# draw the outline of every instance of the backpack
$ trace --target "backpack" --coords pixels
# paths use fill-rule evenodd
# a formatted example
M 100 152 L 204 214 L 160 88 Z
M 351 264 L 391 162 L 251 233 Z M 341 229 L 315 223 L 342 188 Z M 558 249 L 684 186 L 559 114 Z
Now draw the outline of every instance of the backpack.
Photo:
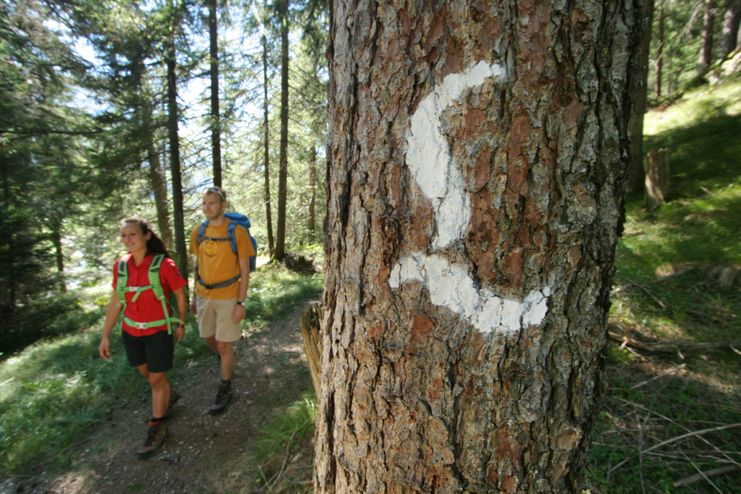
M 167 325 L 168 330 L 168 334 L 172 334 L 172 324 L 184 322 L 177 318 L 170 315 L 170 305 L 164 292 L 159 275 L 160 268 L 165 256 L 161 254 L 154 255 L 148 271 L 149 285 L 143 286 L 127 286 L 128 276 L 127 264 L 132 254 L 127 254 L 120 258 L 118 263 L 116 291 L 119 299 L 123 306 L 121 312 L 123 314 L 127 303 L 125 296 L 126 292 L 136 292 L 132 299 L 132 303 L 140 296 L 143 291 L 150 289 L 153 291 L 157 299 L 161 302 L 165 318 L 161 320 L 141 322 L 132 320 L 125 316 L 123 316 L 123 320 L 130 326 L 135 327 L 141 330 L 164 325 Z
M 200 225 L 196 241 L 198 246 L 205 239 L 215 241 L 229 241 L 232 252 L 237 256 L 237 244 L 235 230 L 238 226 L 245 229 L 256 253 L 257 249 L 257 242 L 250 232 L 251 223 L 248 217 L 242 214 L 233 212 L 226 212 L 225 217 L 230 220 L 227 229 L 227 237 L 206 237 L 205 232 L 208 225 L 208 220 L 204 220 Z M 213 284 L 207 284 L 201 279 L 196 264 L 196 280 L 203 286 L 209 289 L 225 287 L 239 280 L 240 274 L 227 280 Z M 254 272 L 256 268 L 256 255 L 249 256 L 249 271 Z

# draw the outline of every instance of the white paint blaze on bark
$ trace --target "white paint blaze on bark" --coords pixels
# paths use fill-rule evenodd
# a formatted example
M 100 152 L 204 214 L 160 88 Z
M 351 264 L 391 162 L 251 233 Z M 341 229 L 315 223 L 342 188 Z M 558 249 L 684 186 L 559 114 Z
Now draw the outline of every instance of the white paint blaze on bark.
M 441 114 L 467 91 L 483 84 L 489 78 L 505 78 L 505 68 L 498 64 L 481 61 L 463 72 L 446 76 L 443 83 L 421 101 L 411 118 L 407 144 L 406 162 L 419 188 L 432 202 L 435 231 L 432 248 L 439 251 L 465 236 L 471 216 L 471 205 L 466 191 L 460 166 L 453 162 L 447 142 L 441 131 Z M 428 289 L 432 304 L 445 307 L 457 313 L 482 333 L 493 332 L 507 334 L 541 323 L 547 312 L 547 302 L 551 292 L 549 287 L 532 291 L 521 301 L 500 297 L 487 288 L 477 288 L 465 266 L 452 264 L 442 256 L 414 252 L 399 260 L 393 269 L 389 281 L 390 288 L 397 289 L 406 282 L 419 281 Z
M 548 287 L 530 292 L 522 302 L 498 296 L 488 289 L 478 289 L 464 266 L 453 264 L 441 256 L 424 254 L 416 252 L 401 259 L 392 270 L 389 281 L 390 286 L 395 289 L 399 288 L 404 282 L 419 281 L 429 290 L 431 303 L 445 307 L 459 314 L 471 323 L 480 332 L 510 334 L 528 326 L 539 324 L 543 319 L 547 311 L 547 301 L 551 291 Z
M 470 220 L 471 212 L 470 202 L 464 190 L 462 174 L 458 166 L 453 166 L 447 141 L 442 134 L 440 118 L 442 113 L 467 90 L 481 85 L 489 78 L 503 78 L 505 74 L 504 68 L 496 64 L 488 64 L 482 61 L 462 73 L 452 74 L 445 77 L 442 84 L 422 100 L 410 120 L 410 130 L 407 140 L 406 161 L 418 185 L 425 195 L 432 200 L 436 226 L 436 236 L 433 242 L 434 249 L 442 249 L 463 236 Z

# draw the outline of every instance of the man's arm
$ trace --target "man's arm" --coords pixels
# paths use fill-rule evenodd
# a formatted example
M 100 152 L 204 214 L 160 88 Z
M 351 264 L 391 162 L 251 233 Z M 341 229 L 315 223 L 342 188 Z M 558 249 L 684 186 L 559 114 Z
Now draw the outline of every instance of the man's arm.
M 243 319 L 246 314 L 245 302 L 249 285 L 249 278 L 250 274 L 249 267 L 249 261 L 248 257 L 243 259 L 239 259 L 240 277 L 238 296 L 233 315 L 233 320 L 237 322 Z

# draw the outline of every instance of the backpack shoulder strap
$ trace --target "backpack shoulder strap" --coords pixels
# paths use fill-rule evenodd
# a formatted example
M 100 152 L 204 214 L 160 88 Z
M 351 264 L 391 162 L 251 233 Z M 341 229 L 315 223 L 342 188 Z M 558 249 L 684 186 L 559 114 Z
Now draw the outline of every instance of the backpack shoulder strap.
M 160 268 L 162 263 L 164 259 L 164 254 L 156 254 L 153 258 L 148 273 L 149 283 L 157 298 L 160 299 L 164 298 L 164 293 L 161 282 L 160 277 Z
M 197 235 L 197 245 L 199 245 L 203 239 L 205 235 L 206 228 L 208 224 L 208 220 L 204 220 L 201 224 Z
M 116 291 L 120 302 L 125 306 L 126 304 L 125 290 L 128 282 L 128 262 L 132 254 L 127 254 L 119 258 L 117 265 L 117 278 Z
M 232 251 L 237 256 L 237 242 L 236 237 L 235 230 L 238 224 L 236 221 L 230 220 L 227 229 L 227 236 L 229 240 Z

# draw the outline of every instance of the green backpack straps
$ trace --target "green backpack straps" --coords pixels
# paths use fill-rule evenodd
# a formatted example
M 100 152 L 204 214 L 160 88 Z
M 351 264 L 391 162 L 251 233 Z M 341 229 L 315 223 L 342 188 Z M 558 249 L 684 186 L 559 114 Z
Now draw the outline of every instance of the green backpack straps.
M 140 322 L 134 321 L 125 316 L 123 318 L 126 323 L 131 326 L 140 329 L 146 329 L 163 325 L 167 325 L 168 330 L 168 334 L 172 334 L 172 323 L 182 323 L 179 318 L 172 317 L 170 314 L 170 306 L 161 283 L 160 276 L 160 269 L 165 256 L 162 254 L 156 254 L 153 258 L 148 271 L 148 277 L 149 285 L 141 287 L 131 287 L 127 286 L 128 276 L 128 261 L 130 258 L 130 253 L 120 259 L 118 263 L 117 281 L 116 290 L 122 306 L 122 314 L 126 306 L 126 292 L 136 292 L 131 301 L 136 301 L 141 293 L 150 288 L 162 305 L 164 315 L 165 319 L 154 321 Z

